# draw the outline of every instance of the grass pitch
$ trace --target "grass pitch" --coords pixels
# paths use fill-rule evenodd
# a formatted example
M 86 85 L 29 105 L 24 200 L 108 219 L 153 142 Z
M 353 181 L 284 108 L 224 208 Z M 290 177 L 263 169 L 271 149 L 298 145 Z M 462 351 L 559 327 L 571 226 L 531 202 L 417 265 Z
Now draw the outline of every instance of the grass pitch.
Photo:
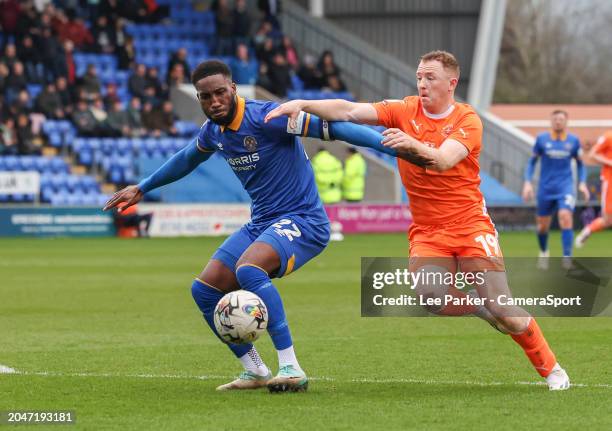
M 348 236 L 342 243 L 334 243 L 320 256 L 289 277 L 276 282 L 283 296 L 300 363 L 312 379 L 306 394 L 270 394 L 266 391 L 218 394 L 213 388 L 235 376 L 241 369 L 228 350 L 213 337 L 192 300 L 189 286 L 222 239 L 202 238 L 135 240 L 97 239 L 0 239 L 0 364 L 16 369 L 16 374 L 0 374 L 0 410 L 75 410 L 77 429 L 217 430 L 258 429 L 365 429 L 396 430 L 417 429 L 612 429 L 612 342 L 612 318 L 539 318 L 540 325 L 573 383 L 583 384 L 564 392 L 550 393 L 545 386 L 523 383 L 541 381 L 515 343 L 475 318 L 360 318 L 360 256 L 405 256 L 408 248 L 405 234 Z M 536 254 L 536 240 L 532 233 L 502 234 L 501 243 L 505 256 L 531 256 Z M 611 256 L 612 232 L 593 236 L 578 256 Z M 267 364 L 276 371 L 276 356 L 268 336 L 256 343 Z M 559 255 L 559 234 L 551 236 L 552 255 Z

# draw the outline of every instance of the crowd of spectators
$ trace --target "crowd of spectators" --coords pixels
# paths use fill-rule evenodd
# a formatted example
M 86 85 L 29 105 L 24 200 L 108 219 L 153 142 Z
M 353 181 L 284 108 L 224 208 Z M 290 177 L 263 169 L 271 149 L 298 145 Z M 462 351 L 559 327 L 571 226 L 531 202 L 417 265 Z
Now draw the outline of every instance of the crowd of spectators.
M 41 128 L 45 119 L 71 120 L 80 136 L 132 137 L 176 135 L 174 108 L 169 100 L 169 90 L 172 86 L 189 83 L 190 65 L 187 48 L 180 48 L 172 55 L 162 76 L 158 68 L 137 63 L 134 39 L 123 30 L 128 22 L 157 22 L 168 15 L 168 10 L 157 6 L 154 0 L 107 0 L 91 1 L 69 0 L 1 0 L 0 5 L 0 142 L 0 154 L 39 154 L 45 138 Z M 211 52 L 218 56 L 233 56 L 230 65 L 236 83 L 260 85 L 279 97 L 285 97 L 298 77 L 305 89 L 343 91 L 347 90 L 330 51 L 323 52 L 318 61 L 309 54 L 300 57 L 290 38 L 282 33 L 278 18 L 280 1 L 258 0 L 262 19 L 256 23 L 246 0 L 215 0 L 210 7 L 214 14 L 217 34 Z M 127 94 L 118 92 L 117 84 L 112 82 L 103 85 L 95 64 L 89 64 L 83 73 L 78 73 L 75 54 L 81 52 L 112 55 L 116 57 L 119 69 L 128 70 Z M 41 88 L 37 95 L 29 93 L 32 83 Z
M 213 53 L 219 56 L 234 56 L 230 65 L 235 83 L 260 85 L 279 97 L 286 97 L 288 90 L 293 88 L 292 76 L 299 78 L 307 90 L 315 90 L 346 91 L 346 87 L 340 75 L 340 69 L 335 63 L 331 51 L 323 52 L 318 61 L 308 53 L 301 59 L 290 37 L 282 33 L 277 15 L 281 4 L 279 1 L 259 0 L 258 7 L 263 17 L 256 29 L 253 29 L 253 18 L 250 13 L 245 0 L 235 0 L 231 10 L 229 0 L 215 0 L 210 7 L 215 14 L 216 32 L 216 41 Z
M 138 22 L 155 22 L 167 15 L 167 10 L 157 7 L 154 1 L 126 0 L 102 0 L 94 2 L 82 2 L 77 0 L 41 1 L 2 0 L 0 7 L 0 155 L 21 155 L 40 154 L 45 137 L 41 126 L 46 119 L 71 120 L 80 136 L 129 137 L 175 135 L 173 106 L 168 100 L 168 83 L 162 82 L 157 69 L 136 64 L 133 39 L 124 32 L 126 20 Z M 78 77 L 74 56 L 75 51 L 117 56 L 119 68 L 135 69 L 129 81 L 130 97 L 125 106 L 118 94 L 116 84 L 112 82 L 103 87 L 95 64 L 88 65 L 85 72 Z M 189 72 L 186 60 L 187 51 L 179 50 L 172 59 L 169 68 L 183 67 L 182 72 L 171 72 L 176 80 L 187 81 L 185 73 Z M 32 85 L 40 86 L 40 92 L 34 97 L 29 91 Z

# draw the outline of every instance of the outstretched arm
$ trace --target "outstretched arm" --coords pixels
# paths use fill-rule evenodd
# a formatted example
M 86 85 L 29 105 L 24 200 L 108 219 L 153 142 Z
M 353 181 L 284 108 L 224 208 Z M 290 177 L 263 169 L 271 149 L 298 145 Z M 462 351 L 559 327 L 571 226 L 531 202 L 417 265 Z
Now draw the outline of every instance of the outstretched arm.
M 329 121 L 348 121 L 356 123 L 371 124 L 378 124 L 378 116 L 375 108 L 369 103 L 357 103 L 341 99 L 323 100 L 303 100 L 297 99 L 282 104 L 269 112 L 264 119 L 266 123 L 274 119 L 285 115 L 294 121 L 301 111 L 307 112 Z
M 215 152 L 211 151 L 204 151 L 198 146 L 197 141 L 194 141 L 175 154 L 151 175 L 143 180 L 137 185 L 130 185 L 115 193 L 105 205 L 103 209 L 105 211 L 120 206 L 120 204 L 125 203 L 119 210 L 123 210 L 137 203 L 141 200 L 145 193 L 154 189 L 178 180 L 191 172 L 200 164 L 208 159 Z

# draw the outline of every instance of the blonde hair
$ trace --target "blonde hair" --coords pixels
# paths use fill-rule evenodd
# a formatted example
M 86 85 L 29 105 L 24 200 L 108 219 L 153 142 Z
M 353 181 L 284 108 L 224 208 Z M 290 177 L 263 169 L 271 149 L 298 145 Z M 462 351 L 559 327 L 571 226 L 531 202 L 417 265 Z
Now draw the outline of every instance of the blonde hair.
M 455 73 L 459 78 L 460 71 L 460 67 L 458 62 L 455 56 L 447 51 L 439 50 L 434 50 L 436 51 L 431 51 L 423 55 L 420 59 L 421 62 L 438 61 L 441 63 L 446 70 Z

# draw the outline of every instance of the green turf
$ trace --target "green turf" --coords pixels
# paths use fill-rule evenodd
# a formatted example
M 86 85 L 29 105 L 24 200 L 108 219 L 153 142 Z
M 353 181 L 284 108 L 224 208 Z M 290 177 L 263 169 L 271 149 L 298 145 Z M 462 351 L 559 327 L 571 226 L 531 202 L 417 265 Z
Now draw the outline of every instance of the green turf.
M 93 239 L 58 239 L 46 240 L 0 239 L 0 363 L 24 373 L 0 375 L 0 410 L 76 410 L 77 425 L 68 429 L 163 429 L 308 429 L 376 429 L 612 429 L 612 365 L 612 318 L 558 318 L 538 319 L 552 347 L 574 381 L 588 386 L 552 394 L 543 386 L 520 385 L 516 382 L 539 381 L 520 349 L 509 339 L 474 318 L 360 318 L 359 256 L 405 256 L 407 249 L 405 234 L 349 236 L 342 243 L 332 243 L 325 253 L 286 279 L 277 282 L 283 296 L 301 365 L 313 379 L 308 393 L 271 395 L 264 390 L 245 393 L 216 393 L 213 389 L 241 370 L 226 348 L 212 336 L 191 299 L 190 284 L 221 240 L 213 238 L 137 240 Z M 532 233 L 502 234 L 501 243 L 506 256 L 534 256 L 536 239 Z M 578 255 L 610 256 L 611 232 L 594 236 Z M 268 365 L 276 367 L 276 357 L 268 337 L 256 343 Z M 552 253 L 559 254 L 559 234 L 551 236 Z

